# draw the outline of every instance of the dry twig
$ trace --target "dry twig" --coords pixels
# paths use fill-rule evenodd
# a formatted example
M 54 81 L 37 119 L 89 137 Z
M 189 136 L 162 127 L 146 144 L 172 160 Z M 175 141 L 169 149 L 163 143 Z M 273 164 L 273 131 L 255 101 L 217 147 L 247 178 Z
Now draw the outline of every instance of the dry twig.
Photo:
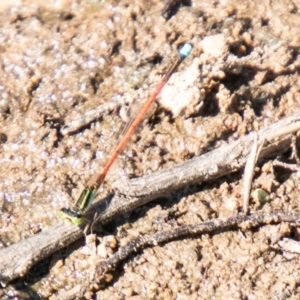
M 96 288 L 97 289 L 105 283 L 105 275 L 110 271 L 115 268 L 118 264 L 131 255 L 136 253 L 147 247 L 151 247 L 160 244 L 172 241 L 181 238 L 197 236 L 206 233 L 210 233 L 224 231 L 234 228 L 234 227 L 249 228 L 260 226 L 267 224 L 283 222 L 294 223 L 299 226 L 300 224 L 300 215 L 290 215 L 282 213 L 258 213 L 248 216 L 243 215 L 227 218 L 215 219 L 194 225 L 180 226 L 171 230 L 161 232 L 151 235 L 146 235 L 133 240 L 123 247 L 120 248 L 113 256 L 97 265 L 92 278 L 88 278 L 85 282 L 85 284 L 80 287 L 77 286 L 68 292 L 60 293 L 57 297 L 57 299 L 71 300 L 72 299 L 84 299 L 86 294 L 90 293 L 90 291 Z
M 96 224 L 105 224 L 119 216 L 158 198 L 166 193 L 196 182 L 208 181 L 225 175 L 242 168 L 245 164 L 251 148 L 252 140 L 252 135 L 247 135 L 232 143 L 217 149 L 169 169 L 157 172 L 148 176 L 131 180 L 120 192 L 115 194 L 111 200 L 101 201 L 99 207 L 100 211 L 105 209 L 98 219 Z M 74 225 L 66 224 L 62 222 L 61 224 L 41 232 L 34 236 L 1 250 L 0 253 L 0 282 L 4 285 L 14 279 L 24 275 L 34 264 L 49 256 L 56 251 L 68 245 L 82 237 L 83 233 L 80 228 Z M 286 118 L 261 130 L 257 133 L 259 140 L 267 139 L 268 145 L 263 148 L 260 154 L 260 157 L 274 156 L 285 151 L 289 148 L 291 141 L 290 133 L 300 130 L 300 112 Z M 93 205 L 92 209 L 96 209 L 98 205 Z

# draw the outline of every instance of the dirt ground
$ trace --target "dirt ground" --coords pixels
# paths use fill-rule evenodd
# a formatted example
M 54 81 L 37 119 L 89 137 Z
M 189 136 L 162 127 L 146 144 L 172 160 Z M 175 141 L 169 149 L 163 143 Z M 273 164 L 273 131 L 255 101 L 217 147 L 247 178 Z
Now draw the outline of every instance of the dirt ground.
M 209 0 L 173 1 L 143 0 L 105 1 L 15 1 L 14 6 L 0 3 L 0 68 L 0 247 L 6 247 L 62 221 L 56 215 L 61 207 L 69 206 L 91 175 L 97 173 L 116 140 L 116 136 L 126 119 L 128 107 L 137 106 L 147 99 L 176 55 L 177 49 L 186 41 L 194 46 L 192 52 L 171 79 L 131 143 L 113 167 L 99 193 L 109 191 L 117 180 L 141 176 L 170 167 L 223 145 L 253 131 L 260 129 L 296 112 L 300 103 L 299 82 L 300 4 L 295 1 L 213 1 Z M 282 236 L 298 238 L 297 232 L 285 224 L 269 225 L 251 230 L 235 230 L 171 242 L 164 245 L 146 249 L 141 253 L 129 259 L 107 278 L 107 285 L 99 290 L 93 299 L 300 299 L 300 266 L 299 255 L 280 250 L 274 243 Z M 58 292 L 72 288 L 89 276 L 90 269 L 99 257 L 105 258 L 135 237 L 184 224 L 193 224 L 210 219 L 235 215 L 242 210 L 243 169 L 233 174 L 214 181 L 186 187 L 117 220 L 105 229 L 106 235 L 99 235 L 100 242 L 110 244 L 111 248 L 98 247 L 98 255 L 88 249 L 84 240 L 54 255 L 31 270 L 29 274 L 0 291 L 1 299 L 50 299 Z M 261 188 L 269 194 L 269 201 L 260 205 L 252 201 L 250 210 L 296 212 L 299 208 L 298 173 L 285 168 L 273 168 L 272 161 L 263 161 L 256 167 L 253 189 Z M 277 159 L 289 164 L 297 164 L 297 141 L 290 151 Z M 171 210 L 174 218 L 153 226 L 167 210 Z M 97 107 L 104 107 L 100 115 Z

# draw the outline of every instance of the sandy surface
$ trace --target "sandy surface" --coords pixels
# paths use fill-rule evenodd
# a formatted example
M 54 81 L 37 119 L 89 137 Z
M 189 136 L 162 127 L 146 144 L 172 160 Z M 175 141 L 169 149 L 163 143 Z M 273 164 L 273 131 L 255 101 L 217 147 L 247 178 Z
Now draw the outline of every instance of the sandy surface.
M 1 75 L 0 80 L 0 247 L 5 247 L 28 237 L 61 221 L 57 217 L 57 212 L 61 207 L 68 206 L 91 176 L 99 170 L 126 118 L 128 107 L 136 106 L 145 101 L 176 55 L 176 50 L 186 41 L 194 45 L 193 51 L 174 75 L 131 144 L 114 166 L 101 190 L 110 190 L 116 179 L 142 176 L 163 168 L 167 168 L 213 149 L 294 113 L 300 104 L 299 83 L 299 4 L 291 1 L 190 1 L 176 1 L 183 4 L 162 14 L 166 1 L 77 1 L 17 1 L 13 7 L 1 3 L 0 56 Z M 97 293 L 97 299 L 299 299 L 300 268 L 299 255 L 278 250 L 274 244 L 280 237 L 297 234 L 289 226 L 283 224 L 250 230 L 225 232 L 215 235 L 177 241 L 145 250 L 122 265 L 107 279 L 107 286 Z M 97 252 L 105 258 L 134 237 L 183 224 L 192 224 L 213 218 L 236 215 L 242 209 L 242 171 L 216 181 L 187 187 L 139 210 L 106 228 L 108 237 L 99 237 L 101 242 Z M 55 255 L 35 268 L 22 279 L 0 291 L 3 299 L 47 299 L 58 292 L 76 285 L 89 275 L 90 269 L 99 257 L 83 248 L 85 241 L 80 241 L 77 245 Z M 299 206 L 298 174 L 277 167 L 273 169 L 271 160 L 257 166 L 253 186 L 263 189 L 270 194 L 270 201 L 259 207 L 252 201 L 251 210 L 281 210 L 287 212 L 296 211 Z M 173 219 L 153 227 L 153 223 L 168 209 L 172 209 Z M 287 163 L 297 163 L 297 152 L 292 150 L 279 159 Z M 96 108 L 102 106 L 104 112 L 87 120 Z

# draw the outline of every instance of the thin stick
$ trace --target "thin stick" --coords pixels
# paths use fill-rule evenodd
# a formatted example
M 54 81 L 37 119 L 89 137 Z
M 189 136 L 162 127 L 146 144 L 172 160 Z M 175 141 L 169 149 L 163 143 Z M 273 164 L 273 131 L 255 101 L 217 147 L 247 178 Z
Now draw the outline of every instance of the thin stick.
M 274 166 L 272 167 L 277 166 L 278 166 L 282 168 L 284 168 L 291 171 L 292 172 L 299 172 L 300 170 L 300 169 L 299 165 L 295 164 L 291 164 L 285 163 L 276 159 L 277 160 L 274 160 L 272 164 Z
M 100 207 L 105 205 L 105 212 L 98 217 L 97 224 L 105 224 L 113 220 L 117 217 L 155 199 L 168 192 L 196 182 L 199 183 L 217 178 L 243 168 L 250 151 L 253 140 L 253 135 L 248 135 L 230 144 L 214 150 L 170 169 L 154 173 L 150 176 L 138 179 L 131 180 L 123 194 L 116 194 L 111 200 L 106 203 L 101 202 Z M 79 227 L 62 222 L 61 224 L 39 233 L 34 236 L 4 249 L 0 250 L 0 282 L 4 285 L 12 280 L 24 275 L 36 263 L 47 257 L 59 249 L 63 248 L 82 237 L 83 233 Z M 272 138 L 280 136 L 278 140 L 267 146 L 261 151 L 260 158 L 277 155 L 287 150 L 290 146 L 292 138 L 289 134 L 300 129 L 300 111 L 295 114 L 279 121 L 258 132 L 258 139 L 262 140 L 267 137 L 270 143 Z
M 244 177 L 244 182 L 243 195 L 244 193 L 243 209 L 245 216 L 248 212 L 249 206 L 250 193 L 254 174 L 254 169 L 260 153 L 263 145 L 264 143 L 264 139 L 262 142 L 258 143 L 258 138 L 257 133 L 254 133 L 253 143 L 251 151 L 249 155 L 245 166 Z
M 133 240 L 123 247 L 120 248 L 113 256 L 97 265 L 94 272 L 93 277 L 87 279 L 80 289 L 78 286 L 69 292 L 57 294 L 57 299 L 73 299 L 75 296 L 83 298 L 85 293 L 91 291 L 95 285 L 98 288 L 105 283 L 104 279 L 106 274 L 113 269 L 115 269 L 123 260 L 147 247 L 152 247 L 182 238 L 198 236 L 202 234 L 218 232 L 218 233 L 226 231 L 235 227 L 240 227 L 244 230 L 250 228 L 260 226 L 267 224 L 284 222 L 293 223 L 299 226 L 300 224 L 300 215 L 292 215 L 276 212 L 278 213 L 259 213 L 248 216 L 243 215 L 227 218 L 214 219 L 209 221 L 193 225 L 180 226 L 171 230 L 161 232 L 151 235 L 146 235 Z

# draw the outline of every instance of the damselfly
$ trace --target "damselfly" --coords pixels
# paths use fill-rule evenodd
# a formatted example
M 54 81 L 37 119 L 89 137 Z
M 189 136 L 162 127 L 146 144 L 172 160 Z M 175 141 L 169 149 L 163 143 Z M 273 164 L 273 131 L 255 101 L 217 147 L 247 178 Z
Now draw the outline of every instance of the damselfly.
M 74 223 L 74 224 L 79 225 L 83 222 L 83 213 L 89 206 L 95 197 L 97 191 L 103 182 L 106 176 L 112 165 L 118 156 L 122 151 L 133 134 L 138 126 L 141 122 L 147 113 L 151 105 L 156 99 L 156 98 L 170 78 L 175 71 L 183 60 L 189 55 L 192 49 L 192 44 L 184 44 L 181 48 L 178 53 L 178 57 L 172 65 L 166 74 L 165 74 L 153 93 L 149 98 L 142 106 L 133 119 L 131 119 L 130 124 L 106 163 L 103 168 L 101 172 L 88 183 L 82 191 L 79 196 L 76 200 L 72 208 L 64 208 L 60 211 L 59 216 L 64 219 L 68 219 Z

